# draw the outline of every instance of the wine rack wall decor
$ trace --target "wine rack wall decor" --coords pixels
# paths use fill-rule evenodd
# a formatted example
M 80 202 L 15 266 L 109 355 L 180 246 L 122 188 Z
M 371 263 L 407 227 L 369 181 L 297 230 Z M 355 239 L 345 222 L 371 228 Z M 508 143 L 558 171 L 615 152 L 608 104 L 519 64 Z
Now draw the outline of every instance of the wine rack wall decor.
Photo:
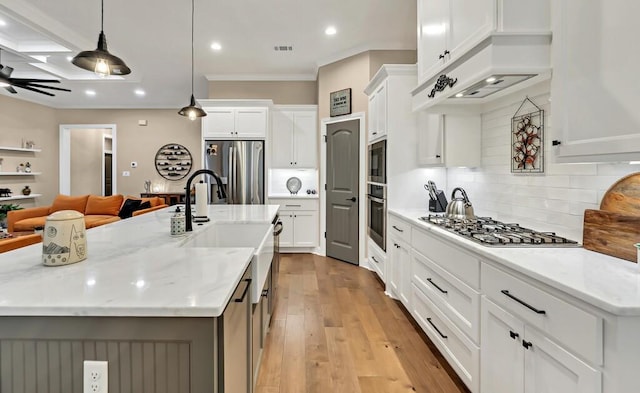
M 158 173 L 164 178 L 168 180 L 179 180 L 185 178 L 191 170 L 192 166 L 192 157 L 188 149 L 182 145 L 175 143 L 170 143 L 161 147 L 156 154 L 155 159 L 155 166 Z

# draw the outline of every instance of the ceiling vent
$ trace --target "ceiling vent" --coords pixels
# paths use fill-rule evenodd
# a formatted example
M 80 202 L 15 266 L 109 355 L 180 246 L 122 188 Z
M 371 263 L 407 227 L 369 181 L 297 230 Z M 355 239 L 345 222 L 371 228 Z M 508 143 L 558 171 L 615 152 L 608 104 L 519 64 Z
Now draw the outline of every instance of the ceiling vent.
M 281 52 L 293 51 L 293 47 L 288 45 L 277 45 L 275 46 L 274 47 L 274 51 Z

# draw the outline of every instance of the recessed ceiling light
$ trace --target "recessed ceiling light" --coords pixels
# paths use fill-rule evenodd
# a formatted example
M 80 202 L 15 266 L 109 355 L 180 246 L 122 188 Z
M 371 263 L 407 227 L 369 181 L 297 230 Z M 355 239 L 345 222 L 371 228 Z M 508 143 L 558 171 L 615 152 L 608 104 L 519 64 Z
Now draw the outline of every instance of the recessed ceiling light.
M 454 96 L 458 98 L 463 97 L 464 94 L 461 92 L 459 93 L 458 93 Z
M 0 19 L 0 26 L 6 26 L 7 24 L 4 20 Z
M 492 83 L 496 81 L 496 77 L 490 77 L 486 79 L 487 84 L 488 83 Z
M 337 32 L 336 28 L 334 26 L 330 26 L 325 29 L 325 34 L 328 35 L 335 35 Z
M 96 95 L 96 91 L 92 90 L 87 90 L 86 89 L 85 94 L 89 96 L 94 96 Z
M 211 49 L 215 51 L 220 51 L 222 48 L 221 44 L 217 42 L 215 42 L 211 44 Z
M 140 96 L 144 96 L 146 94 L 144 90 L 140 89 L 136 89 L 135 92 L 136 95 Z

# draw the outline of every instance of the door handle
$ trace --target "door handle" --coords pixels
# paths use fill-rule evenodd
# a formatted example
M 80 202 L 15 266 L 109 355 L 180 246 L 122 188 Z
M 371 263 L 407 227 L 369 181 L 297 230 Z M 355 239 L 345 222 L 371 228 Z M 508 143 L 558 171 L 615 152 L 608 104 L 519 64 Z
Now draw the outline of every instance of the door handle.
M 348 201 L 356 202 L 357 198 L 356 200 L 356 197 L 352 197 L 350 198 L 345 199 Z
M 234 302 L 242 303 L 244 300 L 247 294 L 251 284 L 252 279 L 246 279 L 244 280 L 247 284 L 240 298 L 238 298 L 234 299 Z

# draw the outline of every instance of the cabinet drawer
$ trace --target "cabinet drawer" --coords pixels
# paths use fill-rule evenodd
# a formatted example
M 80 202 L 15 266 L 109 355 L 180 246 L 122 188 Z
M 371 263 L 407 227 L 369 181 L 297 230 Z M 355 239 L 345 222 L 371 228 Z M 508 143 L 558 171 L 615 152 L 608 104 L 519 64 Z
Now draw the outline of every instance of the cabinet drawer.
M 482 263 L 482 291 L 492 300 L 529 324 L 536 327 L 547 335 L 554 338 L 565 347 L 587 359 L 591 364 L 603 364 L 603 319 L 598 317 L 560 299 L 530 284 L 487 264 Z
M 458 375 L 472 392 L 479 392 L 479 356 L 480 352 L 478 347 L 448 320 L 418 287 L 412 284 L 411 290 L 412 294 L 412 315 L 425 332 L 438 348 Z
M 454 246 L 437 239 L 432 235 L 420 229 L 413 227 L 411 244 L 413 248 L 462 281 L 477 291 L 480 285 L 480 261 L 474 256 L 465 252 Z
M 387 223 L 388 232 L 397 238 L 409 244 L 411 240 L 411 225 L 405 221 L 393 215 L 389 214 L 388 217 L 388 225 Z
M 413 251 L 411 257 L 411 268 L 412 276 L 411 281 L 428 296 L 455 325 L 475 342 L 479 343 L 479 330 L 480 294 L 464 283 L 416 251 Z
M 386 254 L 378 248 L 372 240 L 368 238 L 368 255 L 369 263 L 380 278 L 384 283 L 385 279 Z
M 269 204 L 275 204 L 280 205 L 280 210 L 292 211 L 293 210 L 318 210 L 319 206 L 319 202 L 318 199 L 314 199 L 292 198 L 289 199 L 285 198 L 269 198 Z

